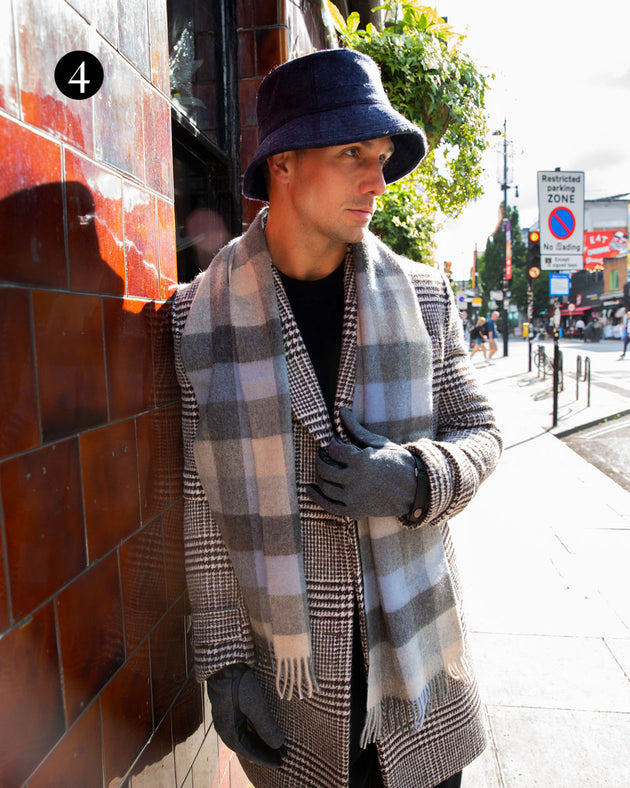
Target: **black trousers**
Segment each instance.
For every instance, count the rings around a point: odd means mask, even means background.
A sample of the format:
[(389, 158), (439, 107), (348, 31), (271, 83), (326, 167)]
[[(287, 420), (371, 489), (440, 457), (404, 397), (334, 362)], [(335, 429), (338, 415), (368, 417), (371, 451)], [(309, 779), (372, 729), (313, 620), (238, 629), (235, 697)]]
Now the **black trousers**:
[[(384, 788), (376, 747), (373, 743), (363, 750), (359, 745), (360, 738), (364, 723), (367, 703), (367, 679), (362, 650), (358, 612), (355, 606), (353, 637), (353, 656), (351, 690), (350, 756), (350, 777), (349, 784), (350, 788)], [(460, 788), (463, 773), (459, 773), (440, 783), (436, 788)]]

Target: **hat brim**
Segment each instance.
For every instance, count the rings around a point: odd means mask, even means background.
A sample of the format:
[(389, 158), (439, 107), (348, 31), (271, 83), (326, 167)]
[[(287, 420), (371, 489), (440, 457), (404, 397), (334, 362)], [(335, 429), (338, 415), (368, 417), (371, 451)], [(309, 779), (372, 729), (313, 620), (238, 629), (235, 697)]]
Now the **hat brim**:
[(385, 182), (389, 184), (403, 177), (414, 169), (426, 155), (427, 147), (424, 132), (387, 104), (370, 102), (365, 104), (357, 104), (297, 118), (274, 131), (263, 140), (245, 171), (243, 182), (243, 194), (250, 199), (269, 201), (263, 166), (264, 162), (271, 156), (285, 151), (334, 146), (384, 137), (391, 137), (395, 150), (383, 169)]

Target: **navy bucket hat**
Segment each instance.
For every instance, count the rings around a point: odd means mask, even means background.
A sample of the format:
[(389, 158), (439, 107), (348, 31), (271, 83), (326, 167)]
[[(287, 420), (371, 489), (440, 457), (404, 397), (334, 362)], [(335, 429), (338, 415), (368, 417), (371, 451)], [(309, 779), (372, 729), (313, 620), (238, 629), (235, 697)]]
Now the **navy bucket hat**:
[(427, 149), (425, 133), (393, 108), (382, 85), (379, 68), (373, 59), (362, 53), (347, 48), (320, 51), (286, 62), (267, 75), (260, 85), (257, 97), (257, 110), (259, 146), (244, 175), (243, 192), (246, 197), (264, 201), (268, 200), (263, 164), (268, 157), (285, 151), (341, 145), (384, 137), (391, 137), (395, 150), (383, 169), (386, 183), (396, 181), (413, 170), (425, 155)]

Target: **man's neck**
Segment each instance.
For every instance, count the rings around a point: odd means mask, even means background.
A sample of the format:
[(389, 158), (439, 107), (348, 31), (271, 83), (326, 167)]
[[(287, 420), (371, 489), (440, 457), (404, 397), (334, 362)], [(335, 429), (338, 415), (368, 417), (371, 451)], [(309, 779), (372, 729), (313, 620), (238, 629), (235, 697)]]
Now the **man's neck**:
[(347, 244), (330, 240), (329, 242), (311, 243), (311, 239), (301, 237), (299, 229), (289, 228), (282, 218), (278, 219), (270, 209), (265, 230), (265, 235), (268, 248), (273, 263), (283, 274), (294, 279), (315, 281), (324, 278), (337, 269), (344, 259), (347, 249)]

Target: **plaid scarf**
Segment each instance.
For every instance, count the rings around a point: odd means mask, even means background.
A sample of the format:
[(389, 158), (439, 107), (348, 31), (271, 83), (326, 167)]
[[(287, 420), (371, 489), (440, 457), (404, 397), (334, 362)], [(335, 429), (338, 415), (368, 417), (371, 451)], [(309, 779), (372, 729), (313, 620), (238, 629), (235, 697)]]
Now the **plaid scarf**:
[[(200, 419), (194, 449), (197, 468), (212, 511), (226, 543), (247, 606), (253, 631), (267, 642), (276, 668), (276, 685), (280, 697), (309, 696), (318, 689), (313, 667), (302, 553), (300, 515), (297, 492), (288, 374), (272, 266), (265, 240), (263, 210), (245, 235), (223, 248), (202, 278), (182, 335), (182, 357), (199, 406)], [(420, 730), (431, 702), (440, 702), (446, 691), (446, 675), (460, 679), (470, 678), (463, 654), (462, 633), (440, 531), (430, 526), (408, 529), (393, 518), (368, 518), (358, 523), (366, 609), (369, 658), (367, 715), (362, 744), (375, 740), (382, 733), (409, 724)], [(364, 243), (352, 246), (357, 296), (357, 371), (353, 411), (364, 426), (403, 445), (431, 435), (432, 413), (431, 399), (432, 381), (431, 346), (412, 284), (395, 256), (369, 233)]]

